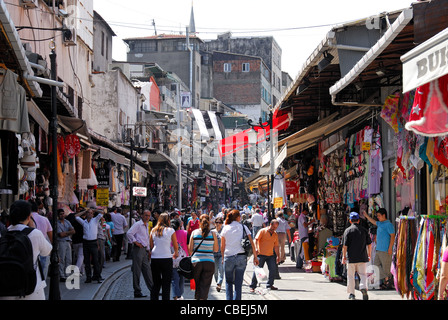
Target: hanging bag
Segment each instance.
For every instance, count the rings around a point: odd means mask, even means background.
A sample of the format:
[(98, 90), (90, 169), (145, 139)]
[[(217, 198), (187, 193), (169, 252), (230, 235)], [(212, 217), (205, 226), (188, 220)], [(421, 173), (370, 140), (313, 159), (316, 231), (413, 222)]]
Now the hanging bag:
[(252, 255), (253, 254), (253, 250), (251, 242), (245, 230), (245, 228), (243, 224), (242, 223), (243, 231), (243, 237), (241, 241), (241, 244), (245, 252), (245, 255), (248, 257)]
[(196, 252), (201, 245), (204, 240), (204, 237), (199, 244), (194, 250), (191, 256), (187, 256), (183, 258), (179, 261), (179, 264), (177, 270), (179, 274), (183, 276), (187, 279), (193, 279), (193, 264), (191, 260), (191, 258)]

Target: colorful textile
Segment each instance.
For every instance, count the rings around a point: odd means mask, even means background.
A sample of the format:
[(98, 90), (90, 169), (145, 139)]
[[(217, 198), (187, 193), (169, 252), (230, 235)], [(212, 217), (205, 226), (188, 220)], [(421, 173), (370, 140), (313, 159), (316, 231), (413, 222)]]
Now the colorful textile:
[(398, 120), (399, 106), (400, 96), (401, 95), (397, 94), (395, 95), (391, 95), (387, 97), (384, 104), (380, 115), (384, 120), (387, 123), (392, 127), (396, 134), (397, 133), (399, 132), (398, 127)]

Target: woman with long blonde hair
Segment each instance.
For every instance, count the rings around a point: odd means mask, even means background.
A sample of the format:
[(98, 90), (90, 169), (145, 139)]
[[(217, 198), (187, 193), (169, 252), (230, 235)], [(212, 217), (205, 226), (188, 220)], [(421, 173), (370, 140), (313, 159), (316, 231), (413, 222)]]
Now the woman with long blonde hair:
[[(178, 255), (178, 244), (174, 228), (170, 228), (170, 221), (168, 213), (163, 213), (159, 216), (157, 224), (151, 231), (150, 237), (151, 259), (151, 268), (154, 285), (151, 291), (151, 300), (158, 300), (160, 288), (162, 288), (162, 300), (170, 300), (170, 290), (172, 277), (173, 261)], [(174, 255), (171, 251), (171, 244), (174, 249)]]

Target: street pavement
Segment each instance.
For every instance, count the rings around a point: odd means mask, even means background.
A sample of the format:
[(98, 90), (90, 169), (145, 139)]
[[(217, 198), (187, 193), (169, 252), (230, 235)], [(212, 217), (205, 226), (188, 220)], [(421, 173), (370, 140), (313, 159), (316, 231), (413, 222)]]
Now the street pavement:
[[(348, 296), (345, 283), (331, 282), (321, 273), (308, 273), (295, 267), (295, 263), (288, 259), (278, 267), (281, 278), (274, 283), (278, 290), (267, 290), (264, 284), (259, 285), (254, 293), (249, 292), (249, 286), (253, 272), (252, 258), (249, 259), (244, 278), (242, 300), (347, 300)], [(105, 280), (100, 285), (94, 281), (88, 284), (84, 283), (85, 275), (80, 278), (78, 287), (70, 288), (76, 282), (60, 283), (61, 300), (149, 300), (149, 291), (141, 278), (142, 293), (148, 296), (145, 298), (135, 299), (133, 295), (132, 283), (131, 260), (126, 260), (123, 255), (119, 262), (106, 262), (102, 275)], [(408, 300), (403, 298), (394, 290), (369, 290), (369, 300)], [(208, 300), (225, 300), (225, 279), (220, 293), (216, 291), (216, 284), (213, 278)], [(189, 283), (185, 282), (184, 300), (194, 300), (194, 291), (190, 289)], [(362, 299), (361, 291), (356, 291), (355, 295), (358, 300)], [(268, 273), (266, 265), (263, 269)], [(48, 297), (48, 285), (46, 289)]]

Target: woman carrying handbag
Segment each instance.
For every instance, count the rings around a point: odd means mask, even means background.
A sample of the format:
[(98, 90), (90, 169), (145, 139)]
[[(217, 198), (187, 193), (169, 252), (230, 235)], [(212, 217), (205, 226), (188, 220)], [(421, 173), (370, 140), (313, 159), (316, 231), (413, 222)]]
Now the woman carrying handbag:
[(189, 244), (189, 249), (191, 256), (191, 261), (194, 265), (193, 272), (194, 280), (196, 285), (195, 296), (195, 300), (207, 300), (210, 287), (215, 270), (214, 257), (214, 252), (218, 251), (218, 241), (215, 233), (210, 230), (210, 217), (206, 214), (201, 214), (199, 221), (200, 223), (199, 228), (192, 232)]

